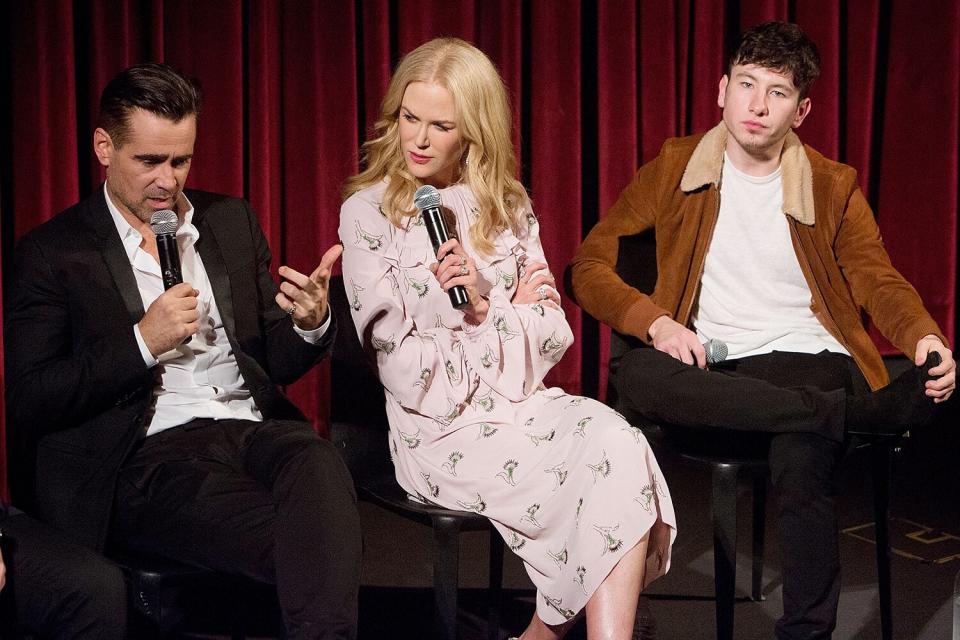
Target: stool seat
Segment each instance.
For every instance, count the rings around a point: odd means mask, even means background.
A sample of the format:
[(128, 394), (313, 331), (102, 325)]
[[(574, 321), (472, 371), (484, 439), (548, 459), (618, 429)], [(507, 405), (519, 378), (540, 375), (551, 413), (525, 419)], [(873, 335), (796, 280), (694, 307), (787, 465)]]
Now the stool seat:
[[(156, 637), (163, 638), (170, 636), (185, 617), (197, 608), (197, 593), (228, 594), (231, 607), (229, 618), (230, 638), (237, 640), (245, 638), (245, 620), (246, 604), (250, 598), (259, 597), (259, 591), (273, 588), (247, 578), (230, 575), (154, 556), (141, 555), (127, 551), (114, 550), (108, 556), (122, 570), (127, 582), (131, 608), (139, 613), (149, 624)], [(131, 627), (136, 629), (136, 621), (131, 619)]]

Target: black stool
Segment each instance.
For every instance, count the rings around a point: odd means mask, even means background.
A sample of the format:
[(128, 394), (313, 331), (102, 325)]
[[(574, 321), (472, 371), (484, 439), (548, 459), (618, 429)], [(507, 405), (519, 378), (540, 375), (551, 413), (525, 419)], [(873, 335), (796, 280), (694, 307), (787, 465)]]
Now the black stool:
[(433, 594), (434, 606), (433, 637), (451, 640), (457, 638), (458, 583), (459, 573), (459, 534), (463, 531), (490, 530), (490, 575), (488, 597), (488, 637), (495, 640), (499, 637), (499, 614), (502, 589), (503, 539), (486, 518), (472, 512), (450, 510), (412, 500), (396, 482), (394, 469), (388, 453), (388, 427), (383, 389), (357, 338), (341, 276), (335, 276), (330, 283), (330, 304), (337, 321), (337, 334), (332, 356), (332, 392), (330, 438), (340, 451), (354, 478), (360, 498), (411, 520), (431, 527), (435, 546), (433, 562)]

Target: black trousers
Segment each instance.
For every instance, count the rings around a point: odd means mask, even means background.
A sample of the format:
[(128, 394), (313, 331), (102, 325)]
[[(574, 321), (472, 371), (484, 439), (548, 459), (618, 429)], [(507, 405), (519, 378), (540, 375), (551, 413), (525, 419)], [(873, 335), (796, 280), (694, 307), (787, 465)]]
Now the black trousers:
[(840, 585), (838, 530), (835, 508), (836, 473), (842, 451), (846, 395), (866, 390), (866, 385), (850, 357), (831, 353), (809, 354), (778, 352), (728, 361), (707, 371), (683, 363), (650, 347), (629, 351), (620, 361), (615, 378), (624, 410), (659, 423), (672, 437), (720, 452), (766, 451), (777, 505), (776, 518), (783, 551), (783, 616), (776, 622), (776, 636), (781, 639), (829, 638), (835, 628)]
[(361, 550), (360, 527), (352, 478), (332, 444), (318, 437), (309, 425), (303, 422), (200, 419), (148, 437), (120, 471), (111, 542), (122, 547), (228, 573), (237, 574), (276, 585), (287, 634), (291, 638), (356, 638)]
[(66, 536), (21, 513), (0, 521), (3, 537), (0, 547), (7, 570), (6, 585), (0, 593), (0, 637), (17, 637), (21, 634), (30, 634), (46, 639), (122, 640), (126, 635), (126, 589), (121, 571), (102, 556), (69, 540)]

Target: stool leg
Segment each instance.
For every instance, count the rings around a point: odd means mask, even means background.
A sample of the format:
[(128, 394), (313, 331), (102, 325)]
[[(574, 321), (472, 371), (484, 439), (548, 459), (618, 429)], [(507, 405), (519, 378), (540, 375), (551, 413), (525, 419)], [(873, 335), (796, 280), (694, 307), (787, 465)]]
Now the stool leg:
[(879, 599), (881, 620), (881, 636), (883, 640), (892, 640), (892, 606), (888, 520), (889, 494), (892, 469), (893, 455), (892, 445), (874, 443), (871, 449), (873, 472), (876, 548)]
[(497, 530), (491, 526), (490, 531), (489, 580), (488, 601), (488, 634), (489, 640), (498, 640), (499, 636), (500, 616), (500, 610), (502, 601), (503, 562), (504, 552), (503, 539)]
[(762, 590), (762, 581), (764, 558), (766, 490), (766, 475), (759, 474), (754, 477), (753, 490), (753, 556), (751, 590), (751, 597), (753, 601), (764, 601)]
[(732, 640), (733, 635), (736, 557), (737, 520), (736, 515), (738, 465), (715, 463), (713, 467), (712, 490), (712, 516), (714, 531), (714, 550), (717, 640)]
[(433, 595), (434, 593), (434, 617), (435, 637), (447, 640), (455, 640), (457, 636), (457, 615), (459, 548), (459, 540), (460, 524), (457, 518), (439, 516), (432, 518), (435, 546)]

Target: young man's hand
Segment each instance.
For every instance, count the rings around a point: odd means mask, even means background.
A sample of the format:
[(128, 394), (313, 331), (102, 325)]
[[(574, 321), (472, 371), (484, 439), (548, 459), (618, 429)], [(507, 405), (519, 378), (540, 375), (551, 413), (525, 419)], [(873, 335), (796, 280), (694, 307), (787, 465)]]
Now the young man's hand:
[(694, 332), (681, 325), (668, 316), (664, 315), (657, 318), (650, 326), (648, 330), (653, 346), (658, 350), (668, 354), (684, 363), (697, 366), (702, 369), (707, 367), (705, 349)]
[(941, 357), (941, 364), (930, 369), (929, 374), (935, 378), (926, 382), (926, 395), (934, 399), (935, 404), (946, 401), (952, 394), (955, 388), (956, 378), (956, 363), (951, 352), (936, 335), (927, 335), (920, 339), (917, 344), (914, 363), (918, 366), (923, 366), (929, 351), (937, 351)]

